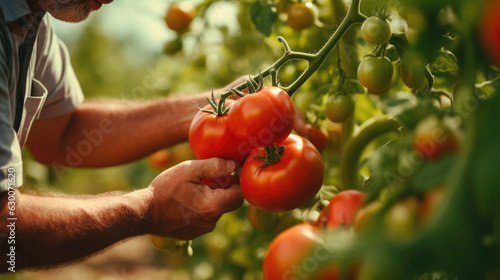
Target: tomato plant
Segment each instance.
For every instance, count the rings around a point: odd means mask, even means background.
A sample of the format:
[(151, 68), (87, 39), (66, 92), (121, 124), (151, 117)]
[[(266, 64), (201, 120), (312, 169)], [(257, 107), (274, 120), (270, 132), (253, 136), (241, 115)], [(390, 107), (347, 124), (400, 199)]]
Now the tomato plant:
[(189, 1), (183, 1), (181, 2), (175, 2), (170, 5), (165, 16), (165, 22), (170, 29), (177, 32), (182, 32), (188, 29), (191, 22), (195, 16), (194, 5)]
[[(208, 113), (203, 111), (199, 111), (192, 121), (189, 131), (189, 143), (195, 155), (198, 159), (205, 159), (213, 157), (218, 157), (235, 160), (241, 165), (242, 165), (251, 150), (251, 146), (244, 141), (234, 135), (231, 131), (228, 124), (228, 116), (227, 114), (220, 116), (212, 113)], [(227, 107), (235, 101), (231, 100), (227, 100), (226, 103)], [(202, 109), (204, 110), (208, 110), (212, 109), (209, 104)]]
[(295, 3), (288, 8), (287, 16), (288, 14), (287, 22), (289, 26), (298, 31), (305, 29), (313, 25), (316, 18), (316, 14), (312, 3), (309, 2), (305, 3)]
[(294, 105), (289, 95), (284, 91), (277, 87), (267, 87), (255, 93), (249, 94), (232, 104), (228, 114), (228, 125), (234, 135), (256, 147), (265, 147), (275, 145), (286, 139), (293, 129), (296, 114)]
[(375, 94), (380, 93), (385, 91), (387, 87), (390, 83), (392, 78), (394, 69), (392, 63), (387, 57), (383, 56), (377, 57), (369, 56), (363, 60), (360, 64), (358, 68), (357, 76), (361, 84), (368, 89), (369, 92)]
[(323, 162), (319, 153), (312, 143), (304, 138), (292, 134), (284, 141), (276, 145), (285, 147), (278, 162), (265, 166), (260, 167), (264, 163), (263, 159), (255, 158), (255, 156), (266, 157), (266, 150), (263, 148), (256, 148), (250, 154), (248, 159), (243, 166), (240, 177), (240, 183), (243, 194), (247, 201), (251, 204), (262, 210), (270, 212), (282, 212), (291, 210), (296, 208), (303, 204), (314, 196), (318, 192), (322, 185), (325, 171)]
[(363, 23), (361, 27), (361, 35), (363, 39), (367, 42), (371, 44), (378, 45), (382, 45), (388, 43), (391, 37), (392, 33), (392, 29), (390, 24), (388, 20), (375, 16), (373, 16), (366, 19)]
[(333, 122), (341, 123), (344, 122), (352, 116), (354, 109), (354, 102), (351, 96), (343, 94), (336, 94), (329, 97), (326, 104), (325, 113), (326, 117)]

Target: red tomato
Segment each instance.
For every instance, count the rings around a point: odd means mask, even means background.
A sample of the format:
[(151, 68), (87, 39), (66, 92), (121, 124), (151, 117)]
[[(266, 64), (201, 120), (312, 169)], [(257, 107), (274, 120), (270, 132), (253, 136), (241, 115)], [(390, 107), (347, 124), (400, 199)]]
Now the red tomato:
[(323, 272), (318, 271), (319, 260), (308, 256), (320, 256), (323, 258), (329, 253), (327, 248), (322, 246), (323, 241), (320, 235), (322, 230), (308, 223), (301, 223), (290, 228), (282, 232), (272, 241), (264, 258), (263, 267), (264, 280), (287, 280), (298, 279), (321, 280), (334, 280), (339, 279), (338, 267), (334, 266), (329, 268)]
[(318, 220), (319, 225), (324, 225), (325, 216), (326, 214), (326, 227), (330, 229), (336, 228), (340, 226), (351, 226), (353, 222), (355, 216), (358, 210), (361, 206), (365, 197), (365, 193), (355, 190), (347, 190), (339, 193), (332, 198), (328, 207), (324, 209)]
[(236, 180), (234, 176), (230, 175), (225, 176), (203, 180), (202, 179), (201, 183), (208, 186), (212, 189), (216, 189), (221, 188), (226, 189), (230, 187), (235, 184), (236, 184)]
[(483, 8), (482, 14), (479, 27), (479, 31), (480, 41), (484, 51), (490, 63), (500, 66), (500, 1), (492, 0), (487, 0)]
[(328, 132), (326, 129), (314, 126), (310, 125), (312, 124), (307, 124), (307, 126), (309, 133), (310, 141), (316, 148), (319, 152), (321, 152), (326, 148), (328, 141)]
[[(192, 121), (189, 131), (189, 143), (195, 155), (199, 159), (204, 159), (216, 157), (235, 160), (241, 165), (242, 165), (253, 147), (248, 144), (234, 135), (229, 128), (228, 123), (228, 115), (220, 116), (199, 111)], [(226, 100), (226, 106), (228, 106), (235, 101), (230, 100)], [(212, 108), (208, 105), (202, 109), (209, 110)]]
[(286, 139), (293, 129), (295, 120), (295, 107), (289, 95), (284, 91), (277, 87), (267, 87), (258, 92), (247, 95), (236, 102), (232, 105), (229, 111), (228, 123), (231, 130), (236, 136), (256, 147), (266, 147), (278, 144)]
[(325, 168), (321, 157), (314, 145), (304, 138), (292, 134), (283, 142), (277, 146), (287, 146), (278, 162), (258, 169), (264, 162), (263, 160), (251, 157), (256, 156), (261, 156), (265, 157), (266, 153), (264, 148), (255, 148), (250, 154), (241, 171), (240, 184), (243, 194), (249, 203), (264, 211), (273, 212), (282, 212), (294, 209), (302, 205), (314, 196), (318, 192), (322, 185)]
[(156, 170), (163, 170), (167, 168), (172, 157), (170, 150), (166, 149), (162, 149), (150, 155), (148, 158), (149, 163), (152, 168)]
[(436, 117), (430, 116), (418, 124), (415, 130), (413, 138), (413, 144), (415, 148), (424, 158), (432, 160), (439, 158), (447, 152), (457, 152), (459, 149), (459, 144), (454, 132)]
[(165, 21), (168, 27), (173, 30), (177, 32), (181, 32), (187, 30), (191, 22), (195, 16), (195, 12), (193, 4), (189, 1), (184, 1), (182, 2), (178, 2), (171, 4), (165, 16)]

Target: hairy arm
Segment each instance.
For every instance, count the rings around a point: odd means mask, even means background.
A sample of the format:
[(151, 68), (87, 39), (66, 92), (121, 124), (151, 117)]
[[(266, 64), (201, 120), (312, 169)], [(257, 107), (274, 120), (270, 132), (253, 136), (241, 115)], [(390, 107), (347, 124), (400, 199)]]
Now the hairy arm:
[(152, 234), (180, 239), (189, 240), (212, 230), (222, 214), (239, 208), (244, 201), (238, 184), (226, 189), (213, 189), (200, 183), (204, 179), (228, 175), (233, 172), (236, 166), (234, 162), (216, 158), (205, 160), (184, 162), (161, 173), (148, 188), (126, 193), (107, 193), (96, 196), (73, 197), (67, 196), (42, 196), (23, 194), (16, 190), (14, 195), (16, 199), (15, 212), (15, 221), (7, 220), (10, 210), (8, 204), (8, 196), (13, 195), (6, 192), (0, 193), (0, 225), (3, 233), (9, 231), (8, 224), (15, 222), (15, 244), (9, 244), (5, 235), (0, 238), (0, 273), (6, 271), (10, 267), (8, 254), (11, 246), (15, 246), (15, 269), (31, 267), (48, 267), (80, 259), (93, 254), (123, 239), (144, 234)]
[(162, 148), (187, 140), (188, 131), (191, 121), (198, 110), (192, 101), (196, 101), (201, 107), (207, 104), (205, 97), (211, 93), (206, 93), (188, 96), (164, 98), (143, 102), (121, 101), (104, 101), (83, 103), (72, 112), (59, 117), (45, 120), (38, 120), (33, 124), (27, 144), (34, 157), (40, 162), (49, 165), (77, 167), (97, 167), (117, 165), (126, 163), (136, 160)]

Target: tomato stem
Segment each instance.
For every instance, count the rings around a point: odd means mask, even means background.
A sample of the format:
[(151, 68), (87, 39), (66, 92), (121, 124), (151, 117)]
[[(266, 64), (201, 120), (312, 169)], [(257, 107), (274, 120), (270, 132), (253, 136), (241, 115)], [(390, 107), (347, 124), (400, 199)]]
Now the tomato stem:
[(359, 179), (358, 166), (357, 166), (363, 150), (370, 142), (379, 136), (391, 131), (400, 132), (402, 124), (399, 120), (394, 117), (387, 115), (380, 115), (370, 119), (362, 124), (359, 131), (346, 143), (341, 154), (340, 165), (341, 170), (340, 172), (342, 189), (361, 189), (362, 185)]
[[(283, 45), (284, 50), (284, 54), (268, 68), (256, 75), (249, 78), (255, 82), (260, 77), (266, 77), (272, 75), (273, 83), (277, 82), (277, 75), (280, 68), (289, 61), (296, 60), (303, 60), (309, 62), (307, 69), (296, 80), (286, 87), (280, 87), (284, 90), (291, 96), (317, 71), (340, 40), (350, 27), (358, 23), (362, 22), (367, 18), (359, 11), (360, 0), (352, 0), (352, 1), (346, 16), (333, 34), (324, 45), (317, 53), (313, 54), (292, 51), (290, 47), (284, 38), (280, 36), (276, 39)], [(221, 101), (223, 101), (234, 93), (229, 90), (221, 95)], [(235, 87), (234, 90), (242, 90), (249, 85), (245, 82)]]
[(250, 157), (253, 158), (259, 159), (264, 161), (264, 163), (257, 168), (254, 173), (255, 174), (256, 174), (258, 170), (266, 166), (267, 166), (271, 165), (280, 161), (282, 155), (286, 148), (286, 147), (287, 146), (283, 145), (279, 147), (274, 146), (266, 147), (264, 148), (266, 152), (266, 157), (258, 156), (254, 156)]

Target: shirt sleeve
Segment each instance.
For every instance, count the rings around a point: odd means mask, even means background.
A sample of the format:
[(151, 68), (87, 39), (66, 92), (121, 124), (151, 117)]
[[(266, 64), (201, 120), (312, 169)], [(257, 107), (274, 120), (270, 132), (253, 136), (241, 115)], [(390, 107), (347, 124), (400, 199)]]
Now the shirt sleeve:
[(66, 46), (57, 36), (54, 31), (48, 15), (46, 15), (41, 24), (39, 30), (36, 49), (37, 53), (37, 59), (35, 69), (34, 78), (41, 82), (48, 91), (46, 100), (44, 104), (40, 115), (40, 119), (47, 119), (59, 116), (72, 111), (82, 102), (84, 98), (82, 90), (70, 61), (70, 57)]
[(23, 182), (21, 149), (17, 137), (17, 135), (12, 125), (12, 120), (10, 102), (10, 66), (8, 58), (12, 56), (11, 49), (6, 48), (9, 44), (8, 39), (4, 36), (9, 36), (5, 29), (2, 27), (0, 34), (0, 192), (8, 191), (10, 186), (11, 188), (21, 186)]

